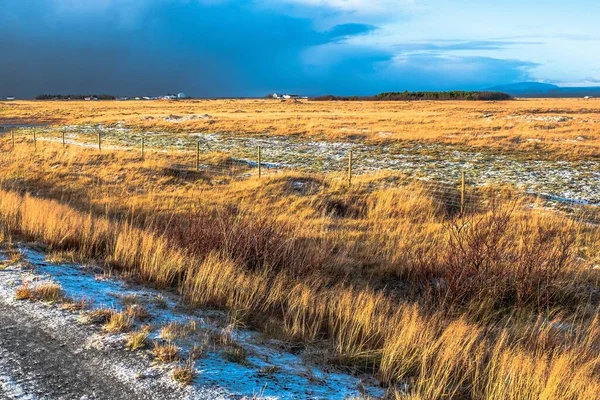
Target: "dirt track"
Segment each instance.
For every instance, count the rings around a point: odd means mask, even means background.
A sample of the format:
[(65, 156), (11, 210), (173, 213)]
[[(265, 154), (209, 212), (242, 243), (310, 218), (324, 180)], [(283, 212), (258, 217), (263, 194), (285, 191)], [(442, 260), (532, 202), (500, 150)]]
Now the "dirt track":
[(159, 400), (180, 399), (226, 399), (233, 398), (217, 388), (192, 389), (173, 383), (167, 371), (152, 365), (148, 354), (128, 352), (121, 347), (94, 346), (94, 328), (76, 323), (76, 315), (56, 307), (37, 303), (15, 301), (10, 289), (16, 282), (19, 271), (12, 269), (0, 269), (0, 399), (39, 400), (103, 399), (112, 400), (155, 399)]
[(20, 310), (5, 304), (0, 304), (0, 317), (2, 324), (0, 331), (0, 380), (1, 384), (0, 388), (3, 398), (39, 398), (64, 399), (87, 398), (137, 399), (142, 398), (130, 388), (117, 381), (104, 370), (93, 353), (82, 351), (80, 343), (74, 342), (67, 335), (57, 336), (38, 328), (44, 323), (34, 316), (25, 314)]
[[(8, 304), (3, 299), (0, 303), (0, 399), (7, 399), (178, 399), (187, 397), (185, 393), (175, 390), (171, 387), (163, 387), (159, 384), (149, 385), (136, 383), (117, 375), (111, 365), (111, 355), (94, 349), (87, 348), (82, 336), (65, 326), (48, 325), (45, 320), (34, 312), (28, 312), (27, 308), (38, 306), (33, 304)], [(122, 362), (134, 365), (140, 361), (133, 356), (123, 352), (118, 352)], [(153, 377), (140, 375), (139, 380), (152, 381)]]
[[(156, 363), (150, 347), (133, 352), (125, 347), (126, 333), (108, 333), (98, 325), (89, 325), (81, 320), (87, 313), (63, 308), (64, 303), (48, 303), (26, 300), (16, 300), (15, 291), (19, 286), (32, 286), (51, 281), (60, 284), (65, 296), (73, 300), (86, 299), (86, 309), (106, 308), (118, 310), (124, 296), (133, 296), (152, 316), (150, 341), (161, 341), (160, 328), (169, 322), (194, 320), (195, 334), (175, 339), (183, 355), (189, 353), (191, 345), (201, 342), (212, 332), (219, 332), (227, 326), (226, 314), (212, 310), (190, 310), (177, 307), (178, 296), (174, 293), (162, 292), (114, 279), (98, 277), (94, 266), (52, 264), (46, 261), (45, 253), (17, 243), (21, 261), (9, 262), (0, 249), (0, 400), (9, 400), (152, 399), (160, 400), (179, 399), (215, 400), (260, 398), (288, 400), (303, 399), (354, 399), (360, 392), (359, 387), (376, 398), (383, 398), (383, 392), (374, 380), (321, 369), (316, 365), (306, 363), (302, 357), (287, 352), (280, 342), (266, 340), (260, 333), (242, 329), (230, 333), (231, 340), (247, 349), (247, 362), (243, 364), (227, 359), (221, 346), (210, 346), (195, 362), (195, 377), (191, 385), (185, 386), (173, 381), (172, 372), (177, 363)], [(159, 308), (152, 303), (159, 293), (163, 302)]]

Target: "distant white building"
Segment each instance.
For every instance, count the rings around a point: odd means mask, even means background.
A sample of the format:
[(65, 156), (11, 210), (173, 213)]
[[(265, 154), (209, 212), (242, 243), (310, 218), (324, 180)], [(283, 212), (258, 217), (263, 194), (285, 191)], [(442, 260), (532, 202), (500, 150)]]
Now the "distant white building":
[(182, 92), (178, 94), (177, 97), (179, 99), (183, 99), (187, 98), (186, 94)]
[(14, 96), (8, 96), (7, 95), (6, 100), (13, 101), (11, 100), (16, 100), (16, 97)]
[(302, 97), (298, 95), (294, 94), (279, 94), (275, 93), (271, 95), (273, 99), (282, 99), (286, 100), (293, 99), (303, 99), (308, 97)]

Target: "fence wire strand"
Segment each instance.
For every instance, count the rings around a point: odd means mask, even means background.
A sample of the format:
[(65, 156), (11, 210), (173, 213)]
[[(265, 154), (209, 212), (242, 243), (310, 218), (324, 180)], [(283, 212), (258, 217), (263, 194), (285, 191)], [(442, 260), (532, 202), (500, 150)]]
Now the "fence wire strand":
[[(168, 166), (174, 174), (188, 175), (203, 174), (228, 177), (240, 180), (258, 176), (258, 148), (237, 148), (228, 146), (224, 149), (214, 146), (206, 145), (200, 146), (198, 140), (188, 139), (176, 140), (177, 146), (159, 146), (150, 134), (133, 134), (126, 140), (100, 133), (91, 129), (87, 132), (66, 132), (60, 129), (56, 130), (19, 129), (19, 135), (15, 130), (5, 131), (9, 147), (31, 143), (36, 149), (45, 142), (61, 144), (68, 148), (75, 146), (91, 149), (97, 148), (103, 152), (120, 151), (139, 153), (142, 158), (142, 142), (144, 160), (156, 154), (176, 156), (177, 160)], [(452, 177), (446, 181), (436, 181), (414, 177), (407, 177), (402, 180), (384, 181), (375, 183), (352, 180), (352, 188), (372, 190), (405, 186), (416, 184), (431, 198), (449, 207), (471, 212), (485, 211), (494, 200), (499, 197), (498, 190), (482, 194), (482, 186), (467, 183), (465, 189), (461, 189), (460, 177)], [(338, 183), (351, 182), (345, 175), (348, 171), (347, 156), (343, 151), (337, 150), (334, 156), (326, 163), (323, 158), (311, 156), (308, 152), (301, 152), (297, 157), (306, 159), (321, 168), (321, 172), (315, 172), (313, 168), (294, 168), (280, 162), (269, 154), (268, 140), (264, 140), (261, 150), (260, 173), (261, 177), (272, 177), (288, 172), (299, 171), (313, 178), (323, 179), (334, 171), (339, 171)], [(578, 222), (596, 225), (600, 223), (600, 212), (597, 205), (560, 197), (560, 196), (523, 190), (518, 195), (529, 200), (524, 206), (532, 211), (550, 209), (561, 212)], [(362, 160), (372, 160), (378, 154), (370, 154), (366, 158), (364, 153), (354, 153), (350, 173), (363, 169)], [(209, 155), (220, 154), (222, 158), (217, 162), (211, 162)], [(82, 177), (98, 181), (99, 177), (81, 173)], [(371, 171), (373, 174), (386, 172), (386, 170)], [(356, 176), (364, 177), (369, 173), (361, 173)], [(388, 172), (399, 172), (389, 168)]]

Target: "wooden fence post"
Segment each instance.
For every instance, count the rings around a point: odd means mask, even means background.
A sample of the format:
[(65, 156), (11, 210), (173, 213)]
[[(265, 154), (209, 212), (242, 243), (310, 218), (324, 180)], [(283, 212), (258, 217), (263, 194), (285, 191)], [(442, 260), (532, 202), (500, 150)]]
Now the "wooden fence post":
[(14, 152), (15, 148), (15, 135), (14, 130), (15, 129), (11, 130), (12, 149)]
[(66, 147), (65, 133), (66, 132), (62, 131), (62, 143), (63, 147)]
[(463, 169), (461, 172), (461, 194), (460, 211), (461, 215), (463, 215), (465, 210), (465, 172)]
[(261, 159), (262, 157), (261, 146), (258, 146), (258, 177), (261, 178), (262, 174)]
[(101, 151), (101, 133), (102, 132), (98, 131), (98, 149), (100, 153)]
[(142, 135), (141, 142), (141, 159), (144, 160), (145, 154), (144, 156), (145, 148), (145, 135)]
[(36, 134), (36, 130), (34, 127), (33, 132), (34, 149), (36, 152), (37, 150), (37, 141)]
[(351, 187), (352, 185), (352, 178), (353, 158), (353, 154), (352, 150), (349, 151), (348, 162), (348, 178), (347, 176), (348, 182), (348, 187)]

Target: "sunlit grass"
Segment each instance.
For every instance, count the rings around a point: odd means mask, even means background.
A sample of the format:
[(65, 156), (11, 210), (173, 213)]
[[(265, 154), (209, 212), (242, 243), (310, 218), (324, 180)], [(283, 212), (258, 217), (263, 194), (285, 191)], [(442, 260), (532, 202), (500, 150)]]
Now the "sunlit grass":
[(52, 282), (49, 282), (36, 285), (25, 284), (17, 288), (15, 294), (15, 300), (34, 300), (51, 303), (59, 302), (64, 300), (64, 293), (60, 285)]
[[(24, 149), (3, 160), (3, 187), (23, 192), (35, 190), (36, 196), (0, 191), (0, 223), (9, 231), (47, 244), (57, 254), (63, 250), (74, 259), (94, 259), (110, 271), (161, 288), (177, 289), (188, 306), (214, 307), (228, 310), (236, 324), (262, 329), (290, 342), (318, 347), (329, 363), (361, 373), (374, 371), (384, 384), (406, 388), (402, 398), (472, 398), (477, 399), (538, 398), (594, 399), (600, 388), (598, 374), (600, 337), (594, 293), (597, 289), (600, 234), (595, 227), (577, 223), (562, 215), (548, 211), (532, 212), (507, 189), (502, 201), (485, 203), (483, 191), (478, 199), (484, 207), (460, 216), (451, 201), (417, 184), (384, 185), (392, 178), (401, 183), (401, 177), (390, 173), (358, 178), (353, 189), (330, 177), (313, 178), (317, 190), (299, 194), (289, 189), (290, 183), (307, 176), (294, 172), (275, 177), (217, 184), (209, 179), (188, 181), (163, 175), (163, 159), (141, 161), (126, 153), (100, 156), (85, 151), (69, 154), (48, 146), (33, 158)], [(124, 332), (150, 316), (135, 297), (124, 297), (125, 312), (102, 310), (85, 314), (89, 323), (104, 324), (109, 332)], [(197, 329), (164, 326), (165, 343), (155, 343), (154, 356), (163, 363), (179, 360), (179, 350), (173, 342)], [(213, 342), (225, 347), (224, 357), (243, 364), (248, 355), (235, 344), (232, 328), (212, 335)], [(108, 182), (117, 175), (123, 180), (112, 186), (94, 181)], [(136, 331), (130, 337), (140, 344), (144, 334)], [(75, 165), (82, 168), (81, 175), (68, 174)], [(56, 165), (53, 174), (39, 172)], [(155, 305), (169, 306), (163, 297)]]
[[(61, 125), (100, 124), (110, 125), (121, 123), (137, 131), (164, 131), (183, 135), (198, 132), (231, 132), (246, 134), (297, 135), (338, 140), (357, 138), (374, 143), (392, 142), (401, 145), (407, 140), (425, 143), (439, 143), (488, 149), (501, 152), (512, 151), (535, 157), (541, 152), (575, 160), (599, 155), (600, 121), (595, 117), (600, 109), (598, 101), (593, 100), (583, 103), (578, 99), (521, 99), (507, 102), (431, 101), (401, 102), (318, 102), (284, 103), (272, 100), (203, 100), (168, 102), (160, 101), (138, 102), (105, 102), (63, 101), (32, 102), (22, 101), (8, 103), (0, 111), (0, 119), (10, 122), (29, 123), (48, 122)], [(203, 116), (202, 118), (172, 119), (172, 116)]]

